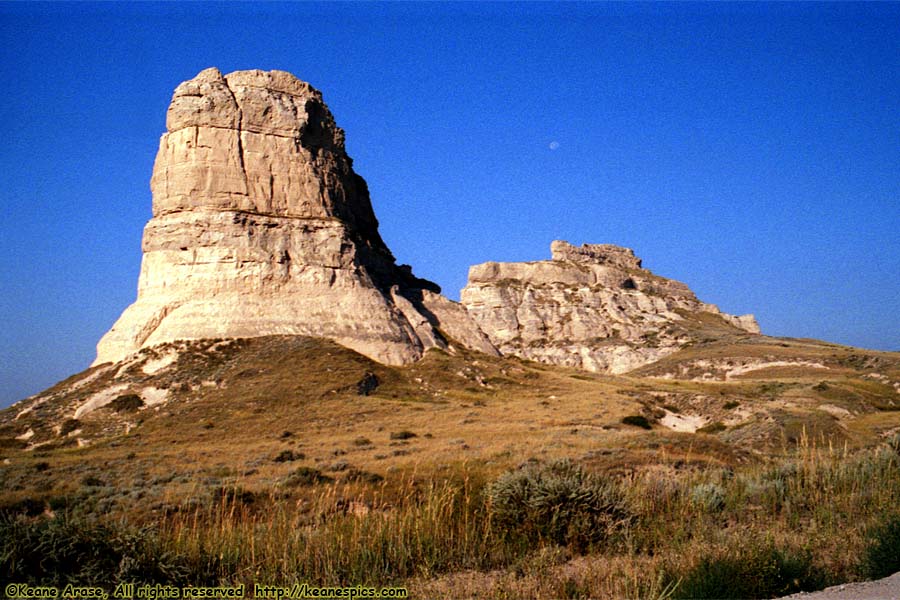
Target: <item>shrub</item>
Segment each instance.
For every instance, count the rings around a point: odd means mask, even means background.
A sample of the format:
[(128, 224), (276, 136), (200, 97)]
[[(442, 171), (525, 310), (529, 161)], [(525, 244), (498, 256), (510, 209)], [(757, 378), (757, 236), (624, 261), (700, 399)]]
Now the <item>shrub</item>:
[(127, 394), (125, 395), (121, 395), (116, 398), (108, 405), (110, 409), (118, 413), (125, 412), (131, 412), (136, 411), (143, 407), (145, 404), (142, 398), (136, 394)]
[(900, 433), (897, 433), (892, 437), (888, 440), (888, 444), (889, 448), (895, 452), (895, 453), (900, 454)]
[(60, 429), (60, 435), (64, 436), (80, 428), (82, 423), (76, 419), (67, 419), (61, 424)]
[(364, 396), (368, 396), (377, 389), (380, 383), (379, 379), (376, 374), (367, 371), (362, 378), (356, 384), (356, 391), (358, 395)]
[(716, 484), (710, 483), (703, 483), (694, 486), (691, 492), (691, 501), (695, 506), (699, 507), (708, 512), (717, 512), (722, 510), (725, 506), (725, 493), (722, 487)]
[(391, 440), (404, 440), (413, 438), (418, 436), (415, 433), (407, 430), (401, 430), (403, 431), (393, 432), (389, 435)]
[(212, 490), (212, 497), (214, 502), (223, 503), (227, 505), (247, 505), (252, 504), (256, 501), (257, 497), (255, 493), (238, 486), (220, 486)]
[(717, 421), (704, 426), (697, 429), (697, 433), (703, 433), (712, 435), (723, 431), (728, 428), (721, 422)]
[(331, 478), (325, 475), (317, 469), (306, 466), (302, 466), (290, 473), (283, 481), (283, 485), (291, 487), (313, 485), (318, 483), (331, 481)]
[(376, 473), (370, 472), (352, 467), (346, 472), (345, 481), (353, 481), (373, 484), (383, 481), (384, 477)]
[(894, 514), (884, 519), (869, 532), (869, 542), (865, 550), (863, 560), (863, 571), (866, 576), (872, 579), (886, 577), (900, 570), (900, 514)]
[(526, 541), (547, 540), (579, 550), (604, 542), (618, 528), (626, 523), (630, 517), (621, 491), (613, 482), (585, 473), (580, 467), (564, 459), (547, 465), (528, 465), (521, 469), (501, 475), (487, 490), (494, 521), (506, 537), (517, 537)]
[(45, 508), (45, 502), (36, 498), (27, 497), (16, 501), (4, 502), (0, 507), (0, 517), (23, 515), (31, 517), (36, 516), (44, 512)]
[[(76, 585), (99, 585), (107, 588), (120, 582), (178, 584), (210, 584), (214, 582), (207, 564), (190, 564), (185, 558), (165, 550), (154, 530), (149, 528), (133, 528), (63, 515), (51, 519), (23, 520), (0, 520), (0, 580), (59, 587), (69, 583)], [(212, 557), (208, 564), (215, 563)]]
[(744, 484), (743, 497), (748, 503), (759, 505), (774, 514), (778, 513), (783, 507), (788, 491), (786, 483), (784, 479), (760, 477), (744, 478)]
[(77, 501), (73, 501), (73, 499), (68, 496), (52, 496), (48, 498), (47, 503), (51, 511), (58, 511), (69, 510), (73, 504), (77, 504)]
[[(780, 550), (770, 543), (763, 543), (740, 549), (721, 556), (707, 557), (681, 577), (672, 598), (708, 599), (774, 598), (800, 591), (809, 591), (819, 589), (825, 585), (824, 576), (813, 566), (810, 554), (806, 552)], [(670, 582), (680, 578), (669, 575)]]
[(273, 462), (289, 462), (297, 460), (301, 460), (305, 458), (305, 454), (301, 452), (296, 452), (296, 453), (291, 450), (287, 449), (282, 451), (274, 457)]
[(630, 415), (623, 418), (621, 422), (624, 424), (633, 426), (648, 430), (652, 429), (652, 425), (650, 423), (647, 418), (641, 415)]

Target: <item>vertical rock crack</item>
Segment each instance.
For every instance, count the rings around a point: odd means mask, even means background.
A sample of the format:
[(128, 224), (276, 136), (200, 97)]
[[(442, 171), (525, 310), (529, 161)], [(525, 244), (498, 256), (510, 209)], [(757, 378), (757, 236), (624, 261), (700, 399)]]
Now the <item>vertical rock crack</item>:
[(231, 89), (227, 79), (224, 79), (226, 89), (229, 91), (237, 109), (238, 115), (237, 138), (237, 150), (239, 166), (241, 170), (245, 187), (245, 195), (250, 195), (249, 182), (244, 160), (244, 153), (242, 136), (243, 130), (243, 111), (239, 103), (233, 90)]

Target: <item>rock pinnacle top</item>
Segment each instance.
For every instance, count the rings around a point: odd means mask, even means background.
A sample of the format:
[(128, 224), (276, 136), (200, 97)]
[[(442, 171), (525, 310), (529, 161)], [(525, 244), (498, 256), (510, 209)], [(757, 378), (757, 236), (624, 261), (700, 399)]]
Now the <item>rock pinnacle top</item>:
[(352, 161), (344, 150), (344, 131), (339, 128), (317, 89), (284, 71), (237, 71), (224, 76), (214, 67), (177, 86), (167, 113), (167, 133), (163, 137), (151, 182), (154, 216), (177, 211), (198, 208), (247, 211), (276, 216), (310, 218), (339, 218), (382, 247), (379, 237), (376, 241), (378, 224), (373, 212), (364, 180), (352, 171)]

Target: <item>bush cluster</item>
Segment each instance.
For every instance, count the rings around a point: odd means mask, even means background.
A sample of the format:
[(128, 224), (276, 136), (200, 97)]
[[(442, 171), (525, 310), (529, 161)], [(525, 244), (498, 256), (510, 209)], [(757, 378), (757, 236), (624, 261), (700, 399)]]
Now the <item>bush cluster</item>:
[(332, 481), (331, 478), (323, 474), (320, 470), (306, 466), (301, 466), (292, 472), (283, 480), (282, 485), (290, 487), (305, 486)]
[(677, 583), (672, 598), (697, 599), (723, 599), (774, 598), (802, 591), (817, 590), (824, 586), (825, 577), (813, 564), (811, 555), (807, 552), (779, 549), (769, 542), (751, 541), (748, 547), (733, 550), (719, 556), (706, 557), (697, 565), (679, 578), (670, 575), (672, 581)]
[(544, 465), (531, 465), (502, 475), (487, 490), (494, 523), (500, 526), (503, 535), (528, 541), (549, 541), (581, 551), (605, 542), (615, 530), (628, 522), (630, 517), (622, 492), (614, 482), (585, 472), (577, 465), (567, 460), (563, 460)]
[(283, 450), (273, 458), (273, 462), (290, 462), (298, 460), (302, 460), (306, 458), (305, 454), (301, 452), (295, 452), (289, 449)]
[(624, 417), (621, 421), (623, 424), (637, 427), (648, 430), (652, 430), (652, 425), (646, 417), (641, 415), (631, 415)]
[(66, 584), (111, 586), (127, 582), (153, 584), (211, 584), (216, 567), (214, 557), (202, 564), (193, 564), (183, 557), (166, 550), (153, 529), (103, 523), (86, 518), (63, 515), (55, 518), (6, 518), (0, 522), (0, 580), (61, 587)]
[(694, 505), (708, 512), (718, 512), (725, 508), (725, 490), (720, 486), (714, 483), (702, 483), (694, 486), (691, 492), (691, 500)]
[(128, 394), (118, 396), (109, 404), (109, 408), (117, 413), (137, 411), (145, 406), (143, 399), (138, 394)]
[(863, 560), (863, 571), (868, 578), (876, 579), (886, 577), (900, 570), (900, 512), (884, 518), (881, 522), (869, 531), (869, 540)]

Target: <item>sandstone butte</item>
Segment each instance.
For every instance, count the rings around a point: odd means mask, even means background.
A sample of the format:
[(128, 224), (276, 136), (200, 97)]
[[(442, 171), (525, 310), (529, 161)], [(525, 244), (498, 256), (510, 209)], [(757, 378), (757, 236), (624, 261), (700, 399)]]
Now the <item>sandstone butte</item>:
[(552, 260), (521, 263), (490, 262), (470, 267), (467, 286), (462, 290), (461, 300), (469, 313), (500, 352), (546, 363), (576, 367), (597, 372), (623, 373), (660, 359), (697, 340), (760, 332), (753, 315), (735, 316), (723, 313), (715, 305), (701, 302), (684, 283), (657, 276), (644, 268), (631, 249), (605, 244), (574, 246), (564, 241), (554, 241), (551, 246)]
[(289, 334), (325, 337), (386, 364), (405, 364), (419, 359), (428, 348), (447, 348), (446, 335), (463, 344), (491, 354), (497, 352), (460, 305), (441, 296), (437, 285), (415, 277), (408, 266), (399, 266), (381, 238), (365, 181), (355, 173), (344, 147), (344, 136), (317, 89), (283, 71), (238, 71), (225, 76), (212, 67), (175, 88), (151, 177), (152, 217), (144, 229), (138, 297), (100, 341), (95, 364), (118, 361), (141, 348), (173, 340)]
[(452, 349), (453, 342), (491, 355), (501, 353), (599, 371), (623, 372), (667, 355), (694, 339), (700, 320), (708, 336), (710, 323), (696, 315), (712, 317), (714, 333), (759, 332), (753, 316), (734, 317), (698, 300), (685, 285), (645, 271), (631, 250), (609, 245), (573, 246), (560, 240), (552, 244), (552, 260), (529, 263), (487, 263), (472, 267), (459, 304), (441, 295), (438, 285), (414, 276), (410, 267), (397, 264), (379, 234), (366, 183), (354, 170), (344, 147), (344, 136), (317, 89), (286, 72), (251, 70), (223, 74), (211, 67), (175, 88), (151, 177), (152, 217), (144, 229), (138, 296), (99, 342), (95, 364), (120, 361), (142, 348), (177, 340), (258, 336), (278, 334), (326, 337), (382, 363), (398, 365), (416, 361), (430, 348)]

